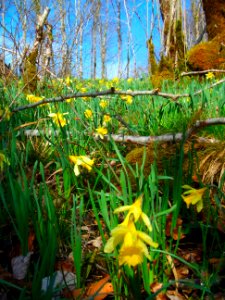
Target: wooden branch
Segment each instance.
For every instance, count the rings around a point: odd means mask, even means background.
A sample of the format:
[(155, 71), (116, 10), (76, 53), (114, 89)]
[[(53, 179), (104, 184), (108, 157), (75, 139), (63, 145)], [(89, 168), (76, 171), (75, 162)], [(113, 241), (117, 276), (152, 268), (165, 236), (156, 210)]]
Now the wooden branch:
[(182, 77), (185, 76), (198, 75), (202, 75), (206, 74), (210, 72), (215, 73), (225, 73), (225, 70), (213, 69), (207, 69), (209, 70), (195, 71), (187, 72), (183, 72), (179, 75)]
[(215, 125), (225, 125), (225, 118), (211, 118), (213, 119), (200, 120), (196, 121), (196, 123), (184, 133), (176, 133), (166, 134), (158, 136), (143, 136), (119, 135), (115, 134), (109, 135), (104, 136), (104, 140), (109, 141), (112, 139), (116, 142), (127, 143), (132, 143), (144, 145), (154, 142), (175, 142), (180, 141), (184, 139), (185, 140), (199, 130), (205, 127)]
[(95, 97), (105, 95), (110, 95), (114, 94), (114, 88), (111, 88), (110, 90), (95, 92), (79, 93), (79, 92), (62, 96), (51, 98), (44, 99), (40, 101), (22, 106), (14, 109), (10, 112), (16, 112), (24, 110), (29, 108), (33, 108), (41, 105), (44, 104), (60, 102), (64, 102), (66, 100), (71, 98), (90, 97)]
[[(201, 129), (208, 126), (221, 125), (225, 125), (225, 118), (210, 118), (212, 119), (200, 120), (196, 121), (186, 132), (182, 133), (174, 133), (166, 134), (158, 136), (137, 136), (127, 135), (115, 134), (105, 135), (103, 141), (108, 141), (112, 140), (116, 142), (125, 143), (133, 143), (142, 145), (146, 145), (153, 142), (175, 142), (188, 139), (192, 135)], [(38, 136), (45, 135), (52, 135), (56, 136), (60, 134), (60, 130), (53, 131), (49, 130), (28, 129), (28, 130), (23, 131), (23, 134), (28, 137)], [(220, 142), (217, 140), (202, 138), (200, 137), (200, 142)], [(68, 134), (72, 134), (69, 131)]]
[(171, 100), (176, 102), (179, 98), (191, 97), (193, 95), (195, 96), (202, 93), (202, 92), (206, 90), (214, 87), (221, 84), (221, 83), (225, 82), (225, 78), (210, 85), (203, 89), (201, 89), (197, 91), (192, 94), (187, 93), (183, 94), (173, 94), (169, 93), (159, 92), (159, 89), (154, 89), (150, 91), (125, 91), (117, 90), (113, 87), (109, 90), (83, 93), (79, 93), (79, 92), (57, 97), (44, 99), (41, 101), (29, 104), (13, 109), (12, 112), (16, 112), (31, 108), (33, 108), (39, 106), (43, 104), (58, 102), (62, 102), (70, 98), (92, 97), (95, 97), (109, 95), (130, 95), (134, 97), (137, 96), (143, 95), (160, 96), (164, 98), (171, 99)]

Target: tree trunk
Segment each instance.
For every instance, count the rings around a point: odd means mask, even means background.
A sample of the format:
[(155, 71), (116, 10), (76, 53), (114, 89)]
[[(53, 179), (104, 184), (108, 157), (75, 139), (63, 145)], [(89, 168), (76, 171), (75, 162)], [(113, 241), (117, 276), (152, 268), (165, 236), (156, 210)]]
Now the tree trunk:
[(203, 0), (203, 9), (205, 14), (206, 22), (206, 28), (208, 35), (208, 42), (201, 43), (192, 48), (189, 52), (188, 63), (190, 69), (200, 71), (198, 70), (219, 69), (225, 69), (225, 47), (224, 43), (225, 37), (225, 0)]
[(225, 0), (203, 0), (203, 7), (206, 19), (206, 27), (208, 35), (209, 40), (215, 39), (214, 38), (218, 35), (225, 37)]
[(117, 74), (118, 78), (120, 78), (122, 74), (121, 56), (122, 54), (122, 40), (121, 23), (121, 4), (120, 0), (117, 0), (117, 44), (118, 52), (117, 50), (118, 60), (118, 70)]

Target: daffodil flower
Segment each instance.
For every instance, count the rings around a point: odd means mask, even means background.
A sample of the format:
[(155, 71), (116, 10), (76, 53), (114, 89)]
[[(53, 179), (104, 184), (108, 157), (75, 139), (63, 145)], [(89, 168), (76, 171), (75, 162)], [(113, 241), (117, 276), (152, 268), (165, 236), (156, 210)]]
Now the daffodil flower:
[(158, 247), (158, 243), (155, 243), (150, 236), (143, 232), (136, 230), (134, 222), (134, 215), (132, 214), (127, 218), (120, 224), (111, 231), (111, 236), (107, 242), (104, 248), (104, 253), (109, 253), (113, 252), (118, 245), (122, 244), (121, 248), (119, 252), (119, 265), (126, 264), (131, 266), (135, 266), (143, 261), (143, 255), (150, 259), (150, 256), (146, 244), (147, 244), (153, 247)]
[(96, 130), (95, 136), (96, 138), (101, 137), (99, 138), (104, 139), (104, 134), (105, 136), (108, 132), (107, 128), (103, 127), (98, 127)]
[(89, 158), (90, 157), (82, 155), (80, 156), (76, 156), (70, 155), (69, 157), (70, 161), (74, 163), (74, 172), (76, 176), (79, 176), (80, 174), (80, 166), (84, 167), (85, 168), (90, 172), (91, 171), (94, 164), (94, 160)]
[(128, 232), (124, 238), (124, 242), (119, 252), (119, 256), (118, 258), (119, 264), (120, 266), (125, 264), (126, 265), (133, 266), (133, 267), (143, 262), (143, 257), (145, 256), (150, 260), (152, 259), (151, 258), (149, 254), (148, 249), (146, 245), (143, 241), (139, 239), (135, 240), (130, 232)]
[(206, 187), (199, 189), (192, 188), (192, 187), (188, 185), (183, 185), (185, 186), (181, 186), (185, 189), (188, 189), (182, 195), (183, 200), (184, 200), (187, 205), (187, 208), (189, 208), (190, 204), (195, 205), (196, 205), (197, 211), (198, 212), (200, 212), (203, 208), (203, 197), (204, 193), (207, 189)]
[(68, 76), (68, 78), (67, 76), (65, 80), (66, 84), (67, 85), (69, 86), (72, 82), (71, 78)]
[(215, 76), (212, 72), (208, 72), (206, 75), (206, 79), (212, 80)]
[(91, 119), (93, 117), (93, 113), (91, 109), (86, 109), (84, 113), (84, 114), (87, 119)]
[(5, 155), (5, 153), (4, 155), (1, 151), (0, 154), (0, 171), (2, 172), (4, 168), (4, 163), (8, 165), (10, 165), (10, 163), (8, 159)]
[(108, 101), (107, 101), (103, 99), (102, 99), (99, 104), (100, 107), (104, 109), (105, 108), (108, 106)]
[(67, 113), (61, 113), (57, 112), (59, 113), (50, 113), (48, 116), (52, 118), (54, 123), (58, 126), (64, 127), (67, 123), (66, 119), (62, 116), (69, 114)]
[(26, 97), (26, 98), (29, 102), (34, 103), (42, 100), (46, 97), (40, 96), (36, 96), (32, 94), (28, 94)]
[(135, 201), (132, 205), (128, 205), (122, 206), (114, 210), (114, 213), (118, 213), (126, 211), (128, 211), (128, 213), (126, 217), (126, 219), (130, 219), (129, 218), (132, 213), (134, 217), (134, 222), (136, 222), (140, 219), (142, 219), (142, 220), (149, 230), (150, 231), (152, 231), (152, 226), (150, 221), (147, 215), (142, 211), (143, 195), (140, 195)]
[(104, 115), (103, 118), (103, 125), (107, 125), (107, 122), (108, 124), (111, 120), (111, 117), (108, 115)]

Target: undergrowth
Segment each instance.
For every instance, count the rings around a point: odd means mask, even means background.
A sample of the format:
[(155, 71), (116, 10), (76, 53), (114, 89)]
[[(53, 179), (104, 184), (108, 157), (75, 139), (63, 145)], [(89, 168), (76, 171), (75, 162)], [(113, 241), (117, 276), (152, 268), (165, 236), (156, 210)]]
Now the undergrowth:
[[(71, 99), (10, 113), (15, 108), (29, 104), (28, 97), (22, 92), (18, 83), (13, 83), (6, 87), (1, 84), (0, 161), (1, 180), (0, 193), (0, 238), (1, 244), (0, 265), (9, 272), (13, 272), (11, 262), (14, 257), (31, 255), (29, 267), (23, 280), (0, 279), (2, 289), (10, 299), (50, 299), (61, 292), (65, 285), (54, 286), (57, 262), (69, 257), (73, 262), (75, 278), (74, 286), (85, 290), (87, 283), (97, 275), (109, 274), (113, 285), (113, 299), (153, 299), (161, 293), (175, 291), (190, 299), (213, 299), (213, 294), (218, 291), (224, 294), (222, 267), (224, 263), (224, 197), (225, 165), (224, 156), (218, 161), (219, 154), (222, 150), (218, 148), (210, 159), (216, 161), (211, 168), (219, 168), (220, 177), (208, 176), (204, 182), (204, 168), (199, 173), (202, 157), (203, 146), (195, 147), (197, 136), (216, 141), (220, 146), (224, 139), (224, 125), (206, 127), (188, 139), (189, 147), (187, 151), (187, 141), (164, 143), (145, 146), (132, 161), (127, 160), (128, 154), (141, 147), (128, 143), (116, 143), (110, 134), (141, 136), (155, 136), (170, 133), (184, 132), (198, 120), (225, 117), (224, 92), (225, 84), (218, 85), (194, 96), (195, 91), (206, 88), (211, 83), (204, 78), (200, 81), (187, 78), (175, 82), (163, 82), (162, 91), (166, 93), (187, 93), (191, 95), (176, 100), (155, 96), (138, 96), (130, 98), (122, 98), (118, 95)], [(147, 246), (151, 260), (144, 256), (142, 263), (133, 266), (119, 264), (119, 247), (112, 253), (105, 253), (104, 248), (110, 237), (110, 232), (122, 222), (126, 215), (113, 213), (118, 207), (132, 205), (141, 194), (143, 198), (142, 211), (148, 216), (153, 230), (149, 233), (143, 224), (137, 223), (138, 230), (145, 232), (158, 244), (157, 248)], [(40, 90), (31, 98), (35, 103), (35, 96), (49, 98), (75, 92), (97, 91), (112, 88), (124, 90), (152, 90), (151, 82), (147, 78), (134, 80), (88, 80), (80, 81), (72, 78), (64, 81), (49, 80), (40, 86)], [(197, 211), (195, 205), (188, 206), (182, 197), (184, 184), (196, 189), (206, 188), (203, 199), (203, 210)], [(48, 286), (43, 290), (43, 278), (49, 278)], [(98, 241), (97, 245), (88, 241)], [(108, 141), (103, 138), (107, 133)], [(83, 162), (88, 158), (88, 163)]]

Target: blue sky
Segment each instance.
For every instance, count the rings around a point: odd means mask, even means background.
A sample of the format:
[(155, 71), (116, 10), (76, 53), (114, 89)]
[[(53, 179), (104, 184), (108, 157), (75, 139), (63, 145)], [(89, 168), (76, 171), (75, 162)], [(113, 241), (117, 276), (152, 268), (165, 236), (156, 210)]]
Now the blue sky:
[[(159, 27), (160, 17), (157, 5), (157, 1), (141, 0), (142, 1), (126, 0), (127, 8), (130, 18), (130, 24), (132, 33), (131, 38), (133, 47), (130, 48), (131, 63), (130, 67), (131, 71), (130, 75), (132, 76), (133, 62), (134, 64), (133, 48), (136, 60), (138, 70), (145, 72), (147, 71), (148, 57), (146, 43), (147, 39), (152, 35), (155, 47), (155, 51), (158, 58), (161, 48)], [(107, 73), (108, 77), (113, 77), (117, 76), (118, 59), (117, 54), (116, 14), (115, 16), (116, 0), (109, 0), (109, 19), (110, 25), (108, 34), (107, 59)], [(13, 48), (14, 39), (22, 53), (23, 49), (21, 42), (23, 33), (19, 16), (15, 3), (20, 1), (6, 0), (5, 22), (7, 28), (12, 34), (6, 33), (6, 48)], [(48, 20), (53, 26), (54, 47), (56, 63), (60, 66), (62, 53), (60, 29), (60, 17), (59, 12), (56, 7), (56, 1), (43, 0), (42, 10), (48, 4), (51, 9)], [(84, 77), (90, 77), (91, 45), (91, 34), (90, 34), (92, 23), (91, 18), (85, 25), (83, 48), (84, 72)], [(127, 62), (127, 48), (128, 26), (127, 17), (124, 5), (124, 0), (121, 0), (121, 11), (122, 33), (122, 55), (121, 59), (124, 70), (124, 77), (126, 73), (125, 69)], [(73, 30), (75, 21), (74, 12), (74, 1), (65, 0), (66, 20), (67, 41), (69, 45), (74, 42), (74, 32)], [(35, 31), (35, 15), (32, 11), (32, 0), (26, 0), (27, 3), (26, 12), (28, 28), (26, 42), (28, 46), (32, 47)], [(99, 38), (97, 50), (98, 57), (97, 61), (98, 77), (100, 76), (100, 55)], [(8, 63), (12, 58), (11, 52), (6, 52), (6, 59)], [(72, 60), (71, 64), (75, 70), (74, 62)], [(3, 31), (1, 27), (0, 35), (2, 36)], [(152, 29), (151, 25), (152, 21), (154, 25)], [(80, 0), (83, 4), (85, 0)], [(2, 46), (2, 38), (0, 42)]]

